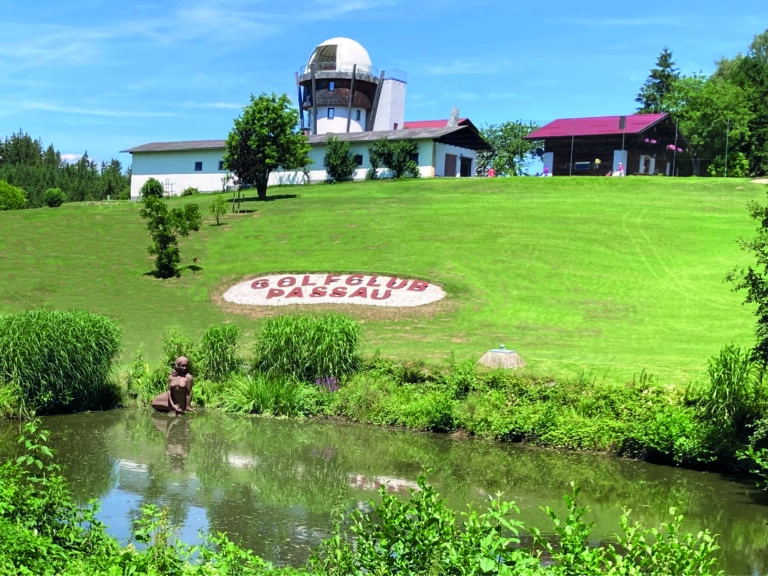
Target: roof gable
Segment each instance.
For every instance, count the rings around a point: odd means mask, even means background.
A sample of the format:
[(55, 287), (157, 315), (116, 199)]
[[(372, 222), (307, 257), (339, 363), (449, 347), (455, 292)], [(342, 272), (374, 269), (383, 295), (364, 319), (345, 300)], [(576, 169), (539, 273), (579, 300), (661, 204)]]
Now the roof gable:
[(669, 116), (665, 113), (658, 114), (638, 114), (625, 116), (626, 120), (625, 129), (619, 129), (620, 116), (612, 116), (558, 119), (527, 135), (525, 139), (543, 139), (555, 137), (578, 136), (591, 136), (617, 134), (630, 134), (641, 133)]

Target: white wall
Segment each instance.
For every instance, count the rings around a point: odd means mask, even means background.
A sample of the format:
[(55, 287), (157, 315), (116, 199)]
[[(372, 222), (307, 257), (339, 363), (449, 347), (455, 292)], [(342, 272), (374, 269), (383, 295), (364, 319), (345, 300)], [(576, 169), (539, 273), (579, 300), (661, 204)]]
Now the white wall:
[[(203, 150), (133, 153), (132, 157), (131, 198), (136, 200), (140, 195), (140, 189), (149, 178), (155, 178), (163, 184), (168, 195), (180, 195), (185, 188), (194, 187), (203, 192), (222, 190), (222, 179), (227, 173), (223, 170), (219, 170), (219, 163), (223, 160), (224, 148)], [(202, 171), (195, 171), (195, 162), (202, 162)]]
[(373, 128), (374, 131), (387, 130), (402, 129), (404, 121), (405, 103), (406, 83), (402, 81), (394, 79), (383, 80)]
[[(334, 107), (334, 118), (328, 119), (328, 107), (319, 106), (317, 109), (317, 134), (336, 133), (345, 133), (347, 124), (347, 106), (338, 106)], [(366, 118), (366, 111), (361, 108), (353, 108), (351, 110), (352, 119), (350, 122), (349, 132), (363, 132)], [(356, 110), (360, 110), (360, 121), (355, 120), (356, 116)], [(309, 111), (311, 130), (312, 111)]]
[[(455, 146), (441, 143), (437, 143), (435, 149), (435, 159), (434, 163), (435, 169), (435, 176), (442, 177), (456, 177), (460, 176), (461, 162), (461, 158), (472, 157), (472, 167), (471, 174), (474, 175), (476, 167), (476, 151), (462, 148)], [(446, 154), (452, 154), (457, 157), (455, 174), (445, 174), (445, 158)]]
[[(168, 195), (180, 195), (185, 188), (194, 187), (203, 192), (214, 192), (222, 190), (225, 171), (212, 170), (223, 157), (224, 149), (217, 151), (213, 150), (199, 152), (191, 151), (174, 151), (133, 154), (131, 185), (131, 200), (137, 200), (140, 196), (140, 190), (149, 178), (154, 178), (163, 184)], [(421, 177), (430, 178), (436, 176), (443, 176), (445, 153), (457, 155), (457, 173), (448, 176), (459, 176), (460, 158), (472, 157), (472, 176), (476, 166), (476, 151), (434, 142), (430, 139), (416, 141), (419, 158), (419, 172)], [(309, 168), (309, 181), (314, 182), (322, 182), (328, 179), (324, 166), (325, 144), (320, 144), (312, 147), (309, 154), (312, 163)], [(268, 186), (303, 184), (308, 181), (304, 171), (273, 171), (269, 178)], [(364, 180), (370, 167), (369, 142), (350, 142), (350, 151), (352, 155), (363, 155), (362, 164), (354, 173), (353, 180)], [(203, 161), (203, 172), (194, 172), (194, 161)], [(384, 178), (392, 176), (388, 169), (379, 169), (378, 175)], [(188, 171), (181, 172), (178, 168), (188, 168)]]

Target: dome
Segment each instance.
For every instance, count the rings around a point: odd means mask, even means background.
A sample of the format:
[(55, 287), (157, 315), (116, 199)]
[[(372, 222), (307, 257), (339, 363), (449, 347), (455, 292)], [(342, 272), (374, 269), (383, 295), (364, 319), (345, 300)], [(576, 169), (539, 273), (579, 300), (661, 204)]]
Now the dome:
[(362, 45), (350, 38), (337, 37), (325, 41), (317, 46), (310, 57), (307, 67), (308, 69), (314, 62), (317, 71), (330, 71), (351, 72), (355, 64), (358, 71), (370, 73), (372, 65), (368, 53)]

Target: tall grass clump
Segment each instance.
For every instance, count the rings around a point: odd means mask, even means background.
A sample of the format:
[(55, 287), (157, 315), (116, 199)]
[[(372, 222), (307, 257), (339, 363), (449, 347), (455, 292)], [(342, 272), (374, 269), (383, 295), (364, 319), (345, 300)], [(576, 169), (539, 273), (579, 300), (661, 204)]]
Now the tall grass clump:
[(229, 324), (220, 326), (213, 326), (206, 329), (201, 338), (197, 351), (203, 374), (206, 379), (219, 381), (230, 375), (239, 373), (242, 369), (242, 362), (237, 356), (241, 330), (235, 325)]
[(0, 385), (11, 388), (11, 393), (2, 395), (7, 399), (17, 389), (20, 403), (19, 412), (34, 413), (49, 413), (80, 410), (112, 406), (117, 400), (116, 390), (110, 380), (114, 360), (120, 352), (121, 329), (115, 322), (105, 316), (81, 311), (29, 311), (15, 314), (0, 315)]
[(262, 414), (276, 416), (294, 416), (307, 415), (313, 412), (316, 404), (315, 397), (319, 394), (317, 390), (293, 379), (277, 378), (270, 377), (264, 374), (239, 375), (232, 378), (220, 392), (220, 403), (223, 410), (243, 414)]
[(358, 322), (346, 316), (337, 313), (323, 316), (289, 315), (272, 318), (265, 323), (255, 348), (256, 365), (259, 370), (272, 376), (291, 377), (304, 382), (313, 382), (320, 377), (333, 377), (339, 380), (357, 371), (361, 364), (358, 350), (361, 328)]

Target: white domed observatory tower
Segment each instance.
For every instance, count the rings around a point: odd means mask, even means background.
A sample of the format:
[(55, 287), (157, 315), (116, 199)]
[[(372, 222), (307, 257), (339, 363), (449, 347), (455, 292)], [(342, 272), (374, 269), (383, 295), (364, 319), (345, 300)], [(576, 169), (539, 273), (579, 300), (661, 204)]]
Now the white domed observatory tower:
[(357, 42), (348, 38), (334, 38), (325, 41), (315, 48), (306, 66), (296, 76), (301, 114), (301, 128), (311, 134), (317, 134), (403, 129), (406, 83), (403, 73), (386, 75), (385, 71), (378, 75), (374, 69), (367, 51)]

